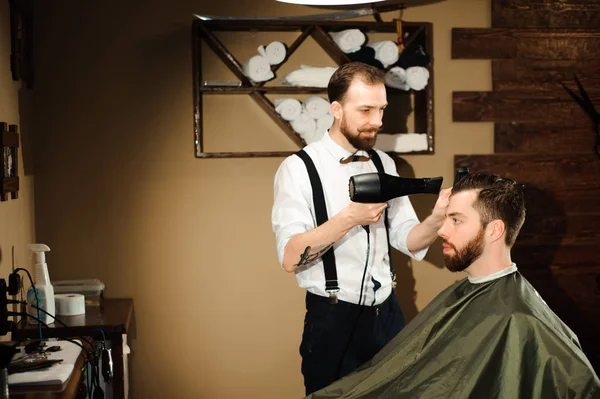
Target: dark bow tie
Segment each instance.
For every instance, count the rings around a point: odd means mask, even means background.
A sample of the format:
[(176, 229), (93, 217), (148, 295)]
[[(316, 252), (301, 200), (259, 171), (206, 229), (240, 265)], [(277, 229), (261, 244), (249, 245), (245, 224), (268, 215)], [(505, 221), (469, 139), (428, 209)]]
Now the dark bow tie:
[(370, 155), (367, 155), (369, 156), (352, 154), (351, 155), (345, 158), (340, 159), (340, 164), (347, 164), (351, 162), (366, 162), (372, 159)]

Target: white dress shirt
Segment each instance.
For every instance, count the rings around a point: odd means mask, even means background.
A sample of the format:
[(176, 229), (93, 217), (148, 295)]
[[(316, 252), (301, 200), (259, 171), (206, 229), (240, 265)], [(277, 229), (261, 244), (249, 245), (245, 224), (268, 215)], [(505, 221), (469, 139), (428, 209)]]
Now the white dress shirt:
[[(276, 237), (277, 253), (281, 265), (285, 247), (292, 236), (317, 228), (312, 195), (312, 190), (306, 166), (299, 156), (293, 155), (284, 160), (276, 173), (274, 187), (274, 203), (272, 213), (272, 224)], [(378, 171), (372, 161), (340, 164), (339, 160), (352, 154), (334, 142), (327, 132), (322, 139), (304, 148), (313, 161), (318, 172), (323, 187), (328, 216), (332, 218), (350, 203), (348, 183), (351, 176)], [(338, 298), (343, 301), (359, 304), (361, 284), (367, 258), (367, 232), (360, 226), (356, 226), (334, 244), (334, 250), (339, 288)], [(382, 303), (390, 294), (392, 290), (387, 237), (383, 216), (377, 224), (370, 225), (370, 249), (367, 268), (365, 275), (361, 304), (374, 305)], [(413, 255), (407, 248), (406, 242), (409, 231), (420, 222), (407, 196), (388, 200), (388, 214), (390, 230), (390, 242), (393, 247), (414, 259), (421, 260), (427, 252), (426, 248)], [(327, 297), (322, 258), (318, 259), (296, 270), (296, 276), (299, 286), (314, 294)], [(387, 174), (398, 176), (394, 161), (384, 152), (377, 150)], [(373, 279), (382, 285), (375, 293)]]

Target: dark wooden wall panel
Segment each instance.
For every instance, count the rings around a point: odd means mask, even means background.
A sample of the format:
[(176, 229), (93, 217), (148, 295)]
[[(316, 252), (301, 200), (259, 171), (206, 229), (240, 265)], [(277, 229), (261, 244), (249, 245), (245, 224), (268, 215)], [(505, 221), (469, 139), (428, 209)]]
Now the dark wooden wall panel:
[(496, 123), (494, 127), (494, 151), (497, 153), (504, 153), (508, 152), (519, 153), (592, 153), (594, 148), (595, 142), (594, 132), (590, 129), (591, 123), (584, 122), (582, 127), (574, 127), (568, 123), (571, 119), (563, 121), (564, 125), (541, 123)]
[(600, 54), (597, 50), (600, 46), (600, 30), (548, 29), (538, 29), (476, 28), (452, 28), (452, 59), (508, 59), (513, 58), (537, 60), (587, 60), (600, 58)]
[(561, 244), (552, 240), (541, 245), (528, 245), (518, 239), (512, 251), (512, 257), (514, 261), (519, 262), (521, 268), (533, 269), (546, 268), (550, 268), (556, 273), (579, 273), (580, 268), (589, 269), (600, 273), (600, 252), (595, 244), (569, 245)]
[(526, 62), (516, 59), (509, 60), (492, 60), (493, 91), (506, 90), (544, 90), (553, 91), (562, 90), (561, 82), (572, 87), (575, 74), (586, 89), (600, 89), (600, 59), (592, 60), (530, 60)]
[(521, 268), (521, 272), (532, 284), (551, 308), (578, 336), (584, 351), (592, 363), (598, 366), (600, 349), (597, 332), (600, 331), (600, 319), (597, 315), (597, 304), (600, 298), (593, 284), (598, 271), (593, 269), (579, 269), (577, 274), (569, 275), (556, 274), (549, 270), (530, 270)]
[[(467, 165), (473, 170), (487, 169), (493, 172), (503, 172), (507, 177), (516, 178), (522, 182), (537, 182), (544, 183), (549, 187), (555, 187), (572, 186), (576, 184), (584, 185), (596, 189), (600, 189), (600, 161), (595, 154), (562, 154), (558, 156), (554, 154), (493, 154), (489, 155), (455, 155), (455, 165)], [(600, 206), (600, 191), (599, 193), (599, 208)]]
[[(526, 185), (526, 200), (528, 208), (528, 217), (531, 218), (535, 215), (544, 215), (553, 217), (566, 214), (595, 214), (600, 213), (600, 162), (595, 154), (493, 154), (489, 155), (455, 155), (455, 166), (467, 166), (470, 170), (491, 173), (514, 179), (519, 182)], [(598, 229), (597, 225), (593, 228)]]
[(512, 258), (548, 304), (578, 335), (583, 348), (596, 370), (600, 372), (600, 244), (600, 159), (594, 151), (595, 139), (592, 121), (564, 89), (561, 83), (576, 91), (575, 74), (596, 105), (600, 109), (600, 0), (490, 0), (492, 7), (492, 29), (457, 28), (452, 30), (452, 59), (488, 59), (492, 61), (492, 92), (453, 92), (453, 119), (462, 122), (495, 122), (494, 155), (456, 155), (455, 166), (468, 166), (472, 172), (488, 172), (511, 178), (525, 185), (527, 218), (512, 252)]
[[(594, 279), (591, 277), (600, 272), (596, 267), (573, 269), (574, 273), (568, 273), (556, 272), (552, 269), (546, 270), (532, 270), (521, 267), (522, 272), (530, 278), (536, 279), (553, 278), (553, 282), (546, 282), (546, 286), (552, 287), (568, 297), (569, 302), (580, 303), (584, 305), (591, 305), (600, 299), (600, 294), (594, 293)], [(556, 304), (566, 311), (576, 311), (577, 307), (574, 303)], [(589, 320), (596, 328), (600, 328), (600, 318)], [(547, 293), (544, 297), (547, 301), (553, 296), (551, 291), (549, 296)], [(554, 295), (558, 292), (554, 290)], [(565, 305), (570, 306), (565, 308)]]
[[(544, 91), (518, 90), (520, 91), (470, 92), (453, 92), (453, 120), (466, 122), (483, 121), (504, 123), (521, 122), (554, 123), (563, 125), (568, 121), (575, 127), (591, 127), (591, 121), (577, 103), (572, 100), (565, 91), (561, 92), (557, 91), (550, 92)], [(593, 102), (600, 103), (600, 91), (595, 90), (588, 93)]]
[[(555, 241), (563, 245), (573, 245), (577, 244), (582, 245), (593, 244), (600, 248), (600, 230), (596, 227), (600, 225), (600, 212), (597, 214), (567, 214), (559, 213), (555, 215), (547, 214), (542, 215), (538, 214), (533, 214), (531, 218), (527, 221), (528, 225), (522, 231), (519, 238), (522, 244), (527, 245), (543, 245), (550, 240)], [(529, 203), (527, 208), (533, 208), (538, 205), (534, 203)]]
[(600, 1), (594, 0), (492, 0), (492, 26), (496, 28), (519, 28), (542, 27), (571, 28), (597, 28), (600, 24)]

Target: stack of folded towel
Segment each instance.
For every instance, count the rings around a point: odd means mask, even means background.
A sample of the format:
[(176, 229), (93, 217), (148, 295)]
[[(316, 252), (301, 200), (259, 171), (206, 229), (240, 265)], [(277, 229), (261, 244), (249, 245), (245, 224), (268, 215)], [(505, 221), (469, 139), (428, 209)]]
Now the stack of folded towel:
[(329, 34), (341, 50), (345, 53), (353, 53), (360, 50), (362, 46), (366, 41), (366, 37), (363, 32), (358, 29), (347, 29), (345, 30)]
[(367, 40), (366, 36), (358, 29), (348, 29), (329, 34), (341, 50), (347, 54), (352, 61), (359, 61), (383, 69), (387, 69), (385, 79), (386, 85), (403, 90), (421, 90), (427, 86), (430, 75), (427, 67), (430, 63), (430, 58), (426, 53), (421, 45), (413, 44), (400, 53), (397, 45), (392, 39), (365, 44)]
[(398, 61), (399, 57), (399, 53), (397, 44), (390, 40), (381, 41), (366, 45), (372, 48), (376, 51), (375, 52), (374, 58), (382, 64), (384, 68), (394, 64)]
[(426, 87), (430, 75), (428, 69), (423, 67), (410, 67), (406, 69), (396, 66), (386, 72), (385, 77), (385, 81), (386, 85), (402, 90), (411, 90), (419, 91)]
[(295, 99), (279, 99), (275, 100), (275, 109), (280, 115), (284, 119), (290, 123), (294, 131), (300, 135), (307, 145), (320, 139), (333, 123), (334, 119), (330, 112), (330, 105), (328, 101), (322, 97), (318, 96), (308, 96), (303, 103)]
[(259, 46), (257, 50), (259, 54), (267, 59), (270, 65), (277, 65), (281, 63), (285, 60), (287, 53), (286, 48), (284, 44), (278, 41), (275, 41), (266, 46)]
[(300, 68), (289, 73), (282, 79), (282, 84), (291, 86), (314, 87), (326, 88), (332, 75), (338, 69), (335, 67), (313, 67), (305, 65), (301, 65)]
[(387, 152), (407, 153), (412, 152), (427, 151), (429, 147), (428, 135), (424, 133), (413, 133), (391, 134), (387, 134), (379, 133), (377, 136), (376, 147), (381, 150)]
[(286, 48), (284, 44), (278, 41), (274, 41), (265, 47), (261, 45), (257, 50), (258, 54), (245, 61), (242, 66), (242, 70), (245, 76), (249, 78), (253, 82), (262, 82), (270, 80), (275, 76), (270, 66), (279, 64), (285, 60), (286, 56)]

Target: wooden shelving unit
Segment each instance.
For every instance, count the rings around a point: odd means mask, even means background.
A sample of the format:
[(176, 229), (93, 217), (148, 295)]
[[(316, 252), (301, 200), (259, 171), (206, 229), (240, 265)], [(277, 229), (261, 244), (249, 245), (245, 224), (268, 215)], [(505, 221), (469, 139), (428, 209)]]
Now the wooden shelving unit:
[[(253, 83), (243, 73), (241, 64), (222, 43), (214, 33), (219, 31), (232, 32), (248, 32), (252, 31), (269, 32), (300, 32), (299, 36), (287, 49), (286, 59), (282, 63), (271, 67), (274, 73), (283, 65), (308, 37), (312, 37), (339, 66), (352, 60), (340, 49), (328, 33), (348, 29), (359, 29), (364, 33), (396, 33), (396, 24), (391, 22), (345, 21), (268, 21), (240, 19), (206, 20), (194, 19), (192, 27), (194, 97), (194, 132), (196, 158), (279, 157), (290, 155), (291, 151), (271, 152), (206, 152), (203, 143), (203, 96), (214, 94), (248, 94), (301, 149), (306, 144), (300, 135), (293, 130), (290, 124), (279, 116), (273, 103), (267, 98), (266, 94), (326, 94), (326, 88), (311, 87), (265, 86), (265, 82)], [(403, 30), (407, 36), (404, 40), (405, 49), (412, 43), (420, 43), (432, 59), (428, 67), (430, 75), (428, 86), (423, 90), (414, 92), (414, 109), (415, 131), (428, 134), (428, 150), (410, 154), (433, 154), (434, 122), (433, 93), (433, 44), (432, 25), (427, 23), (403, 22)], [(202, 55), (201, 46), (203, 40), (240, 81), (240, 86), (204, 86), (202, 74)], [(388, 93), (401, 91), (388, 88)]]

